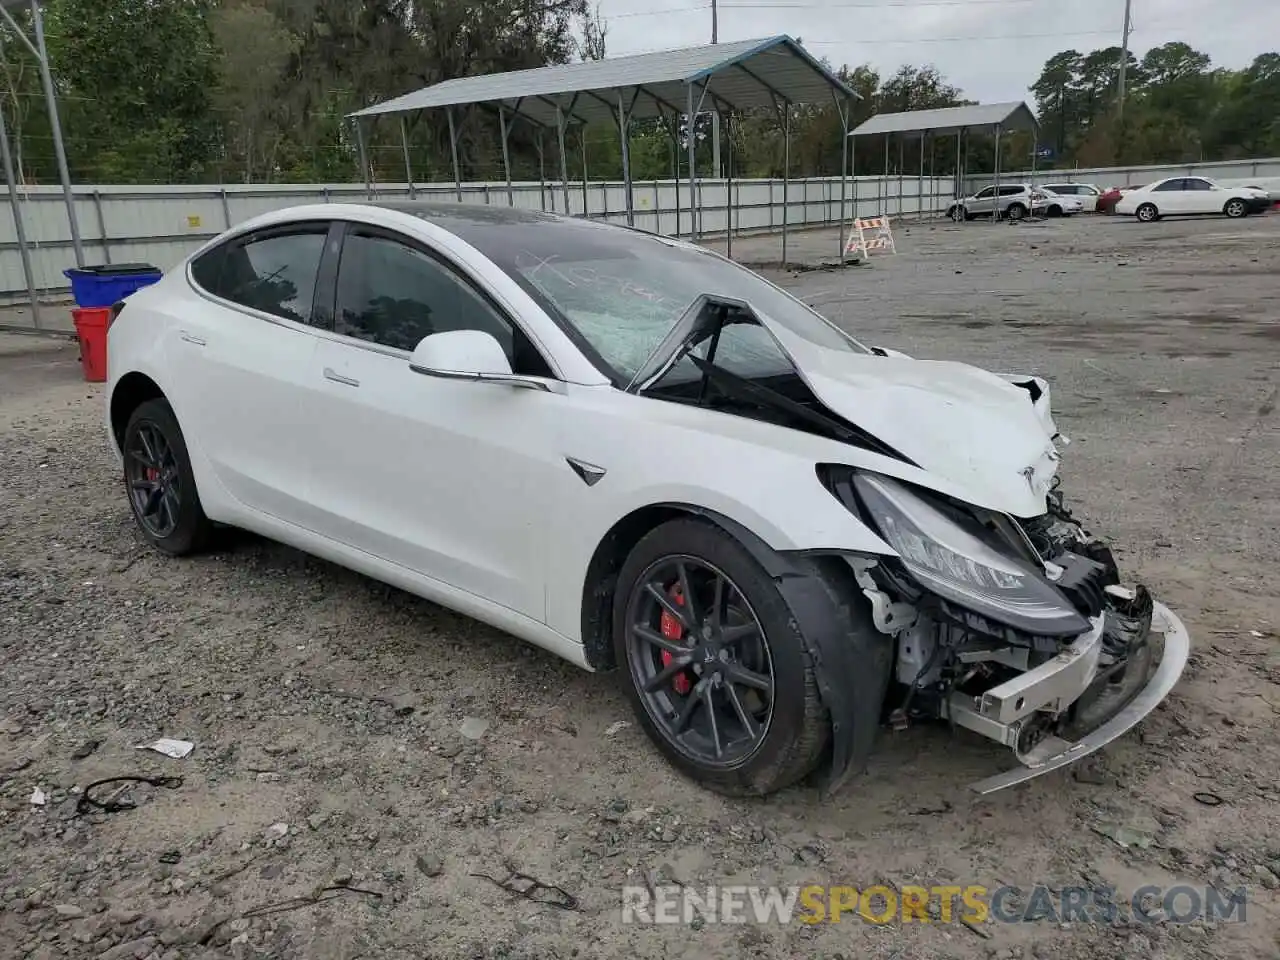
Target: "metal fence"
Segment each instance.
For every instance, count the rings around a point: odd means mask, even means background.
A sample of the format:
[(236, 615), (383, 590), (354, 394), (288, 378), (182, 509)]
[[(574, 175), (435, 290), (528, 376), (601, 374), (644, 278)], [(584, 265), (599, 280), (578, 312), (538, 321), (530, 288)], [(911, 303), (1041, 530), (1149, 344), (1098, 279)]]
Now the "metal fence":
[[(266, 211), (304, 203), (364, 200), (365, 188), (358, 184), (330, 185), (128, 186), (81, 186), (74, 189), (75, 204), (88, 263), (148, 262), (165, 269), (229, 226)], [(694, 195), (701, 237), (724, 235), (731, 213), (734, 233), (746, 233), (834, 224), (841, 216), (841, 180), (833, 177), (791, 180), (701, 180)], [(61, 272), (75, 263), (62, 190), (55, 186), (21, 187), (18, 198), (32, 264), (33, 283), (42, 298), (63, 298), (70, 286)], [(567, 195), (561, 183), (520, 182), (511, 186), (493, 182), (463, 184), (463, 201), (565, 211), (608, 220), (625, 223), (625, 186), (620, 182), (570, 183)], [(907, 217), (944, 212), (954, 189), (952, 177), (925, 178), (909, 174), (850, 178), (845, 182), (847, 218), (880, 214)], [(1002, 180), (1081, 181), (1107, 186), (1141, 183), (1173, 175), (1207, 175), (1230, 185), (1264, 180), (1263, 187), (1280, 182), (1280, 158), (1221, 163), (1003, 173)], [(636, 226), (661, 233), (686, 236), (691, 233), (689, 186), (685, 181), (637, 181), (633, 187)], [(10, 205), (0, 202), (0, 304), (22, 304), (30, 300)], [(380, 184), (373, 189), (377, 198), (455, 199), (453, 184)], [(980, 189), (990, 175), (966, 177), (969, 190)]]
[[(367, 195), (362, 184), (332, 185), (144, 186), (85, 186), (75, 188), (75, 202), (87, 263), (105, 264), (143, 261), (166, 269), (228, 227), (270, 210), (306, 203), (363, 201)], [(841, 211), (840, 178), (800, 180), (700, 181), (695, 196), (701, 237), (724, 235), (730, 214), (729, 191), (733, 191), (733, 232), (747, 233), (812, 226), (838, 223)], [(34, 284), (42, 298), (63, 295), (70, 287), (62, 271), (75, 265), (63, 196), (59, 188), (41, 186), (20, 190), (20, 207), (31, 257)], [(861, 177), (846, 181), (845, 214), (911, 216), (931, 212), (951, 194), (951, 178), (897, 178)], [(635, 226), (669, 235), (689, 235), (692, 231), (688, 183), (667, 180), (634, 183)], [(490, 183), (463, 183), (462, 200), (564, 212), (567, 198), (562, 184), (514, 183)], [(567, 195), (569, 213), (625, 223), (625, 188), (622, 182), (571, 183)], [(0, 202), (0, 298), (11, 305), (30, 299), (9, 205)], [(374, 189), (375, 198), (456, 199), (454, 185), (378, 184)]]
[[(1225, 186), (1246, 186), (1263, 179), (1274, 183), (1280, 179), (1280, 157), (1209, 163), (1176, 164), (1123, 167), (1080, 168), (1069, 170), (1001, 172), (1003, 182), (1076, 182), (1091, 183), (1105, 188), (1139, 185), (1174, 176), (1204, 176), (1218, 181)], [(991, 174), (966, 176), (967, 189), (973, 192), (991, 182)], [(1267, 183), (1260, 184), (1267, 189)]]

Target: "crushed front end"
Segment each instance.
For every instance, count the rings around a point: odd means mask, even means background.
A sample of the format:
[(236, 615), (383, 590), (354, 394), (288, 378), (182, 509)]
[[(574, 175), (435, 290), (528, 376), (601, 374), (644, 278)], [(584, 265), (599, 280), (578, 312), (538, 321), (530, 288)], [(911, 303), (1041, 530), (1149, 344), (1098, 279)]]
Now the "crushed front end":
[(896, 661), (886, 720), (897, 729), (921, 719), (945, 721), (1010, 747), (1022, 766), (972, 785), (979, 793), (990, 793), (1075, 762), (1127, 732), (1164, 699), (1182, 674), (1189, 652), (1189, 638), (1181, 621), (1142, 586), (1123, 585), (1111, 550), (1084, 530), (1067, 509), (1055, 480), (1043, 515), (1027, 520), (977, 508), (880, 476), (843, 469), (823, 473), (826, 487), (883, 536), (898, 557), (849, 557), (858, 584), (870, 601), (876, 628), (896, 639)]

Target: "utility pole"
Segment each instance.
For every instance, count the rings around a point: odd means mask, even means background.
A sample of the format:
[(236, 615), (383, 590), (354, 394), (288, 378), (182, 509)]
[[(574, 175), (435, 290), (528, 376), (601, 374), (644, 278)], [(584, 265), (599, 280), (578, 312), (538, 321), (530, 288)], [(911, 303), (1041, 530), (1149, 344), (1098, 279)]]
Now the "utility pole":
[(1123, 116), (1124, 103), (1126, 90), (1126, 82), (1127, 62), (1129, 54), (1129, 42), (1131, 30), (1131, 0), (1125, 0), (1124, 15), (1122, 34), (1122, 52), (1119, 66), (1117, 112), (1118, 119)]
[[(715, 108), (713, 103), (712, 123), (713, 127), (713, 164), (714, 176), (718, 179), (724, 174), (721, 164), (720, 119), (719, 111)], [(711, 43), (715, 46), (718, 42), (718, 15), (717, 0), (711, 0), (712, 29), (711, 36)]]

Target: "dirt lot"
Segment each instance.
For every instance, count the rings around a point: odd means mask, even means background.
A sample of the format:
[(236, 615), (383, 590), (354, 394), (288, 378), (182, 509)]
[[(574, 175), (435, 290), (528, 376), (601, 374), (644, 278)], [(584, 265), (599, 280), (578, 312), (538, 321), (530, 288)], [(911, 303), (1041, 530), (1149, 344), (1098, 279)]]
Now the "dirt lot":
[[(613, 678), (587, 675), (495, 631), (290, 550), (243, 535), (197, 561), (167, 561), (139, 544), (102, 438), (100, 388), (79, 383), (75, 347), (9, 337), (0, 348), (0, 797), (0, 955), (5, 957), (580, 958), (625, 956), (962, 958), (1263, 957), (1280, 950), (1280, 749), (1275, 736), (1280, 687), (1278, 360), (1280, 356), (1280, 215), (1243, 221), (1135, 223), (1104, 218), (1021, 226), (923, 225), (899, 229), (899, 255), (867, 267), (789, 274), (782, 281), (872, 344), (1048, 376), (1068, 448), (1065, 475), (1078, 509), (1113, 539), (1127, 568), (1184, 617), (1193, 634), (1194, 660), (1168, 704), (1093, 764), (980, 799), (964, 786), (1008, 763), (1001, 751), (965, 734), (925, 728), (885, 734), (870, 771), (830, 800), (798, 788), (764, 802), (730, 801), (700, 790), (665, 767), (634, 725)], [(1143, 884), (1249, 887), (1246, 923), (986, 924), (867, 923), (847, 916), (840, 925), (635, 927), (620, 924), (620, 887), (657, 878), (690, 883), (1108, 885), (1126, 895)], [(77, 816), (77, 795), (88, 782), (119, 775), (181, 776), (176, 787), (133, 787), (134, 809)], [(526, 903), (473, 874), (505, 875), (504, 861), (579, 898), (577, 911)], [(184, 761), (133, 748), (162, 734), (197, 744)], [(792, 250), (827, 253), (831, 235), (805, 235)], [(1118, 825), (1138, 831), (1130, 848), (1102, 835)], [(768, 239), (737, 249), (765, 259)]]

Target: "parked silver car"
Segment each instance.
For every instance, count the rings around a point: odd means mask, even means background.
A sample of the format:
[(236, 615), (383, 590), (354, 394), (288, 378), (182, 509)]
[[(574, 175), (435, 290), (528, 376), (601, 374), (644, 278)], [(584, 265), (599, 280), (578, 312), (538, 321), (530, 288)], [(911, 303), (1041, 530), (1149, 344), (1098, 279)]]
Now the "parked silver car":
[[(959, 222), (993, 215), (998, 208), (1001, 219), (1020, 220), (1034, 212), (1038, 215), (1048, 213), (1049, 202), (1047, 196), (1029, 183), (1011, 183), (1000, 185), (998, 189), (994, 186), (988, 186), (971, 196), (957, 200), (948, 207), (947, 216)], [(1065, 215), (1080, 211), (1080, 204), (1075, 198), (1054, 196), (1052, 204), (1060, 208), (1057, 212)]]

